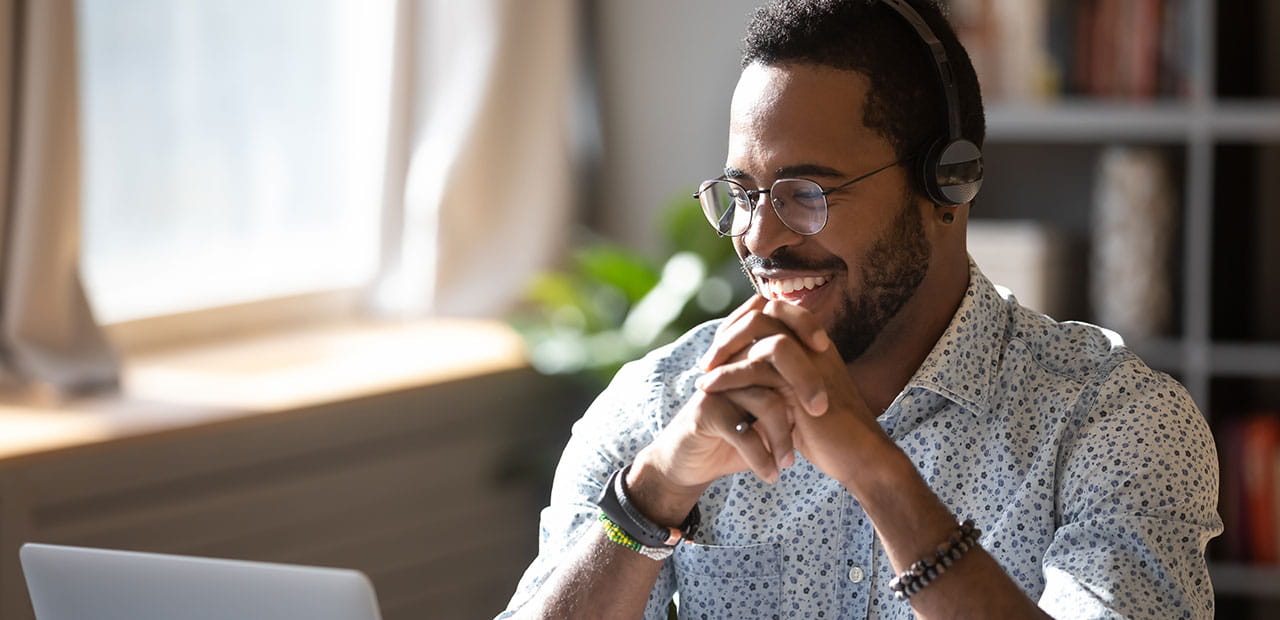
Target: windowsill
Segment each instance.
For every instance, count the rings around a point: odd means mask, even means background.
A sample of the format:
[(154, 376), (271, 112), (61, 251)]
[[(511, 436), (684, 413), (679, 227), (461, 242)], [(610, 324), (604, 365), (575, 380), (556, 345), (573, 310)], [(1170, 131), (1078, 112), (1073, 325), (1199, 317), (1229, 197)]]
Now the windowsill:
[(120, 393), (49, 404), (0, 404), (0, 465), (116, 441), (275, 414), (307, 410), (329, 404), (426, 386), (481, 375), (525, 367), (520, 338), (502, 323), (456, 319), (435, 319), (403, 322), (350, 321), (132, 356), (124, 371)]

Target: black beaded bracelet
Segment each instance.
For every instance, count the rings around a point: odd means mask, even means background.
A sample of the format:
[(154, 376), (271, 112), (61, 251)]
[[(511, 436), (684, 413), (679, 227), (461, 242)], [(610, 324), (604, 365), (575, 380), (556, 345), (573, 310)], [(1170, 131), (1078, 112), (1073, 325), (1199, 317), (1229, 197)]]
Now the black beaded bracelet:
[(905, 571), (890, 581), (889, 585), (896, 600), (906, 600), (917, 593), (943, 573), (957, 560), (976, 545), (981, 533), (972, 520), (966, 519), (946, 541), (938, 546), (935, 555), (931, 558), (924, 558), (914, 563)]

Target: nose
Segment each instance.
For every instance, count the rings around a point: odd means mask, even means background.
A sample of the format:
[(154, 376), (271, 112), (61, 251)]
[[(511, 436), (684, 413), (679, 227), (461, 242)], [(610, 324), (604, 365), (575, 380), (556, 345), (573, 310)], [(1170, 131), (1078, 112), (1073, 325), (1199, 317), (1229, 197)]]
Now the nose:
[(740, 238), (748, 253), (763, 257), (768, 257), (781, 248), (798, 243), (804, 237), (786, 226), (779, 217), (772, 203), (772, 195), (762, 192), (757, 198), (757, 204), (747, 230)]

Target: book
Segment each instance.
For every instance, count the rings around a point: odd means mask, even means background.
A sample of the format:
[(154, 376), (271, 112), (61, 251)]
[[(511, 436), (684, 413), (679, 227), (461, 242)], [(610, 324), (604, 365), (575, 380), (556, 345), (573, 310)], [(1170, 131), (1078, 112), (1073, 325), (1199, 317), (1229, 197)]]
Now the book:
[(1245, 421), (1241, 439), (1242, 459), (1241, 464), (1244, 531), (1248, 549), (1246, 559), (1255, 564), (1276, 564), (1280, 559), (1280, 542), (1277, 538), (1277, 522), (1280, 518), (1280, 497), (1278, 497), (1277, 460), (1280, 456), (1280, 415), (1268, 413), (1253, 414)]
[(1191, 12), (1185, 0), (951, 0), (952, 23), (970, 55), (985, 93), (990, 100), (1018, 101), (1076, 95), (1142, 101), (1160, 97), (1185, 95), (1190, 59)]

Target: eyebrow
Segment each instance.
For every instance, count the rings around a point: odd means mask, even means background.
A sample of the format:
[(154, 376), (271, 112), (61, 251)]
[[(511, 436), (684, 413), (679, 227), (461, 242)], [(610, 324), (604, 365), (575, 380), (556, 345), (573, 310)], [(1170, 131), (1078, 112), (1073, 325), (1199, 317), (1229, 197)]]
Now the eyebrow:
[[(832, 178), (847, 177), (847, 174), (830, 167), (817, 164), (806, 163), (781, 167), (774, 172), (776, 178), (806, 177), (828, 177)], [(735, 180), (752, 179), (753, 177), (743, 170), (727, 166), (724, 170), (724, 178)]]

